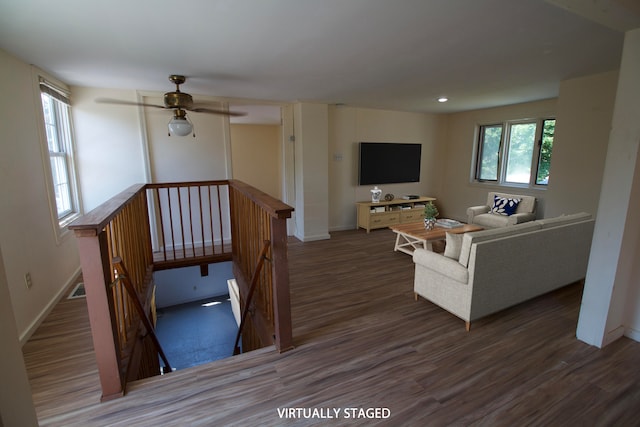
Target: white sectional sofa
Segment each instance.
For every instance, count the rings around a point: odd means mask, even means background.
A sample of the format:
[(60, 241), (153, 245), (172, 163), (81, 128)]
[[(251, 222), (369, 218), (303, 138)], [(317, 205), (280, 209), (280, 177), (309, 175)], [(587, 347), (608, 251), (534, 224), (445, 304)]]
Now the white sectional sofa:
[(548, 292), (583, 279), (586, 274), (594, 224), (591, 214), (579, 213), (524, 223), (502, 228), (491, 229), (460, 235), (447, 234), (447, 245), (444, 254), (418, 249), (412, 254), (415, 267), (414, 289), (416, 301), (421, 296), (464, 320), (468, 331), (473, 321)]

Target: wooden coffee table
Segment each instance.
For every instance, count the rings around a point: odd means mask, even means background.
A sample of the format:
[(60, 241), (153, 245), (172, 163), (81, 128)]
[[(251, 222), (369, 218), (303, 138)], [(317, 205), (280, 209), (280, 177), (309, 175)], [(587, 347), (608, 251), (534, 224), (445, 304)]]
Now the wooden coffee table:
[(422, 248), (426, 250), (432, 250), (432, 241), (445, 240), (447, 231), (456, 234), (483, 230), (481, 226), (465, 224), (460, 227), (450, 228), (439, 227), (437, 226), (432, 230), (426, 230), (423, 222), (415, 222), (393, 225), (388, 227), (397, 234), (394, 251), (399, 251), (411, 255), (416, 248)]

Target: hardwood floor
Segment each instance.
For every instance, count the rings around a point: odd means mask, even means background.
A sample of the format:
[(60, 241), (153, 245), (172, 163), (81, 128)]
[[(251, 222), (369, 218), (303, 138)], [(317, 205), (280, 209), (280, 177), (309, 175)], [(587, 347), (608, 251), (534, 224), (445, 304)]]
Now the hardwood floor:
[[(539, 425), (640, 425), (640, 344), (624, 337), (600, 351), (577, 340), (575, 334), (582, 288), (578, 283), (475, 322), (470, 333), (465, 331), (464, 322), (425, 300), (414, 302), (412, 288), (413, 264), (410, 256), (392, 251), (395, 236), (390, 230), (376, 230), (367, 235), (363, 230), (332, 233), (332, 240), (304, 243), (292, 242), (289, 249), (295, 349), (279, 355), (273, 347), (134, 383), (122, 399), (100, 403), (100, 395), (83, 300), (62, 301), (23, 349), (41, 426), (51, 426), (296, 425), (469, 425), (486, 426)], [(304, 408), (326, 418), (280, 418), (278, 410)], [(348, 409), (385, 408), (378, 419), (344, 417), (361, 414)]]

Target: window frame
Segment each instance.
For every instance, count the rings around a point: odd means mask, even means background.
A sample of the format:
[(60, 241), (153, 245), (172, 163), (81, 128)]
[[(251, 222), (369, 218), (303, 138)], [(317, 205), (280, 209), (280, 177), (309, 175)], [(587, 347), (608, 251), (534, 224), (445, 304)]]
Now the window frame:
[[(75, 153), (75, 137), (70, 99), (70, 93), (68, 87), (61, 82), (47, 75), (40, 70), (33, 68), (34, 92), (38, 106), (37, 110), (39, 135), (44, 174), (51, 219), (57, 242), (60, 243), (61, 239), (69, 233), (67, 226), (81, 215), (81, 202), (77, 176)], [(55, 180), (53, 176), (54, 169), (51, 162), (56, 159), (63, 159), (66, 167), (66, 176), (68, 188), (66, 192), (70, 206), (59, 214), (56, 198)], [(54, 122), (54, 130), (59, 145), (57, 151), (50, 149), (45, 116), (43, 101), (43, 93), (52, 99), (53, 110), (51, 115)], [(61, 115), (60, 105), (66, 105), (66, 113)]]
[[(475, 167), (475, 172), (474, 177), (477, 182), (487, 182), (496, 183), (500, 181), (500, 165), (501, 161), (504, 136), (505, 132), (504, 133), (505, 123), (492, 123), (478, 126), (478, 138), (476, 138), (477, 143)], [(496, 179), (479, 178), (482, 170), (482, 162), (485, 146), (484, 141), (486, 133), (486, 128), (499, 127), (501, 128), (501, 132), (497, 156), (497, 162)]]
[[(501, 187), (509, 187), (539, 189), (548, 189), (548, 183), (538, 183), (538, 176), (540, 165), (542, 146), (542, 138), (544, 130), (544, 123), (547, 121), (556, 121), (556, 117), (552, 116), (545, 116), (538, 118), (531, 118), (508, 120), (501, 122), (489, 122), (477, 125), (476, 137), (474, 147), (474, 155), (472, 169), (472, 181), (481, 185), (491, 185)], [(529, 172), (529, 179), (527, 183), (507, 181), (512, 129), (513, 125), (526, 124), (529, 123), (534, 123), (536, 127), (533, 144), (533, 150)], [(497, 180), (480, 178), (483, 156), (485, 128), (502, 126), (501, 136), (497, 159)], [(554, 126), (554, 139), (555, 137), (555, 124)], [(552, 154), (549, 161), (549, 163), (552, 159)]]
[(533, 177), (533, 184), (537, 187), (543, 186), (545, 189), (548, 185), (548, 181), (543, 184), (538, 183), (538, 175), (540, 171), (542, 156), (544, 129), (545, 122), (550, 121), (554, 121), (553, 139), (551, 148), (551, 152), (549, 160), (549, 171), (551, 167), (551, 163), (553, 156), (553, 145), (555, 142), (555, 128), (557, 124), (557, 119), (554, 117), (546, 117), (541, 119), (540, 120), (540, 131), (537, 137), (537, 158), (535, 164), (535, 174)]

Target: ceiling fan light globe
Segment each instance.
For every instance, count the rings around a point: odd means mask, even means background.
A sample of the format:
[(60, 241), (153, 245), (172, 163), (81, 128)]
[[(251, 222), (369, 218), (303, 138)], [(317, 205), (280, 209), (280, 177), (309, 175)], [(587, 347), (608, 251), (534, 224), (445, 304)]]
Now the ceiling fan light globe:
[(183, 118), (172, 118), (168, 125), (169, 133), (172, 135), (182, 136), (186, 136), (192, 133), (193, 128), (190, 122)]

